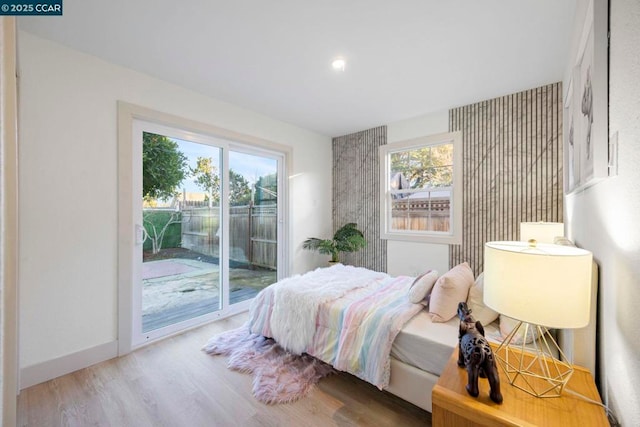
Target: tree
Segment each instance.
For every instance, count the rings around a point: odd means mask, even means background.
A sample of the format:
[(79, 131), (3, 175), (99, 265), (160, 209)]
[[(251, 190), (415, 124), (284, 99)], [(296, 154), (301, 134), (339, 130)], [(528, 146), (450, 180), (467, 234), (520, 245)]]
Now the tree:
[[(164, 238), (170, 225), (181, 223), (182, 213), (178, 211), (167, 212), (165, 211), (147, 211), (143, 213), (143, 234), (144, 232), (143, 241), (148, 239), (151, 241), (153, 254), (158, 254), (162, 248)], [(163, 216), (168, 216), (168, 220), (164, 221), (160, 218)]]
[(169, 199), (175, 196), (176, 190), (185, 178), (187, 162), (186, 156), (178, 150), (178, 144), (165, 136), (144, 132), (143, 135), (143, 198), (148, 200), (159, 199)]
[(260, 177), (255, 184), (255, 192), (254, 201), (256, 205), (267, 204), (273, 204), (277, 203), (277, 173), (265, 175)]
[[(213, 163), (213, 158), (198, 157), (195, 169), (190, 167), (190, 173), (194, 178), (194, 182), (203, 190), (208, 193), (209, 207), (212, 207), (214, 202), (218, 203), (220, 199), (221, 183), (217, 168)], [(248, 180), (242, 175), (231, 169), (229, 171), (229, 189), (230, 193), (229, 197), (231, 205), (248, 205), (251, 199), (251, 191)]]
[[(178, 150), (178, 144), (165, 136), (143, 132), (143, 190), (142, 195), (145, 200), (150, 203), (158, 199), (170, 199), (176, 195), (177, 189), (184, 179), (186, 174), (187, 158), (183, 153)], [(160, 251), (165, 234), (169, 226), (180, 221), (180, 212), (172, 212), (164, 225), (151, 218), (160, 216), (153, 212), (148, 212), (143, 215), (144, 231), (144, 240), (150, 239), (152, 243), (152, 251), (155, 255)]]
[(409, 188), (416, 189), (427, 187), (438, 187), (451, 185), (453, 178), (452, 174), (453, 154), (453, 144), (439, 144), (432, 146), (404, 151), (392, 154), (391, 157), (392, 164), (390, 169), (394, 172), (400, 172), (409, 182)]
[(229, 180), (230, 188), (230, 205), (238, 206), (247, 205), (251, 202), (251, 191), (248, 180), (242, 175), (230, 169), (229, 171), (230, 181)]
[(210, 157), (197, 157), (196, 168), (189, 168), (191, 174), (194, 178), (194, 182), (203, 190), (208, 194), (209, 207), (213, 207), (213, 202), (219, 202), (220, 198), (220, 178), (218, 173), (218, 169), (213, 163), (213, 159)]

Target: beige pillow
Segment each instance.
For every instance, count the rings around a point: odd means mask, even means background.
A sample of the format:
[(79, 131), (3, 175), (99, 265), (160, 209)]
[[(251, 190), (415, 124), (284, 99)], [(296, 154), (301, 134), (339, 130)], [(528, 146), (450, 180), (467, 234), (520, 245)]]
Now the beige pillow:
[(557, 236), (556, 238), (555, 236), (553, 243), (557, 245), (568, 246), (575, 246), (575, 244), (571, 240), (566, 237), (562, 236)]
[[(499, 318), (500, 328), (500, 332), (502, 339), (505, 339), (513, 330), (517, 325), (519, 321), (504, 315), (500, 314)], [(510, 342), (512, 344), (521, 345), (525, 339), (525, 325), (522, 324)], [(539, 337), (538, 329), (534, 325), (530, 325), (528, 334), (527, 334), (525, 343), (529, 344), (538, 339)]]
[(467, 300), (470, 287), (474, 284), (474, 275), (467, 262), (465, 262), (451, 269), (437, 280), (431, 293), (429, 304), (429, 311), (433, 322), (447, 322), (456, 315), (458, 304)]
[(499, 313), (485, 305), (483, 301), (483, 273), (481, 273), (475, 281), (474, 285), (470, 288), (467, 302), (468, 308), (472, 310), (472, 316), (476, 321), (480, 321), (482, 325), (487, 325), (497, 319), (499, 315)]
[(409, 298), (410, 302), (415, 303), (422, 303), (425, 305), (427, 304), (426, 299), (433, 287), (438, 277), (438, 272), (434, 270), (429, 270), (422, 274), (415, 279), (409, 290)]

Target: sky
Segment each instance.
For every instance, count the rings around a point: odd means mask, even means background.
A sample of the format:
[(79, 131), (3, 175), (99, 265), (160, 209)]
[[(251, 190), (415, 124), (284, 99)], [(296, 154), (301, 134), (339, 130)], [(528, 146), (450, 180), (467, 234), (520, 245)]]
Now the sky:
[[(261, 176), (272, 174), (277, 172), (277, 160), (275, 159), (233, 151), (229, 151), (229, 165), (231, 169), (245, 177), (251, 185), (257, 181)], [(189, 167), (195, 168), (198, 157), (209, 157), (213, 158), (215, 164), (220, 165), (221, 150), (220, 148), (193, 142), (170, 138), (178, 144), (178, 148), (188, 159), (188, 163)], [(196, 185), (190, 177), (187, 176), (180, 187), (188, 192), (202, 192), (203, 190)]]

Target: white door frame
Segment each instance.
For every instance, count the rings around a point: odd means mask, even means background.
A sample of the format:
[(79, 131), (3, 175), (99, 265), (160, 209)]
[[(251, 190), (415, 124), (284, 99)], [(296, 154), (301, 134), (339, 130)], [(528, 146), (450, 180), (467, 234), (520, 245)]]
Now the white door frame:
[[(140, 184), (136, 174), (141, 172), (141, 147), (137, 148), (133, 136), (136, 121), (148, 122), (159, 129), (177, 129), (182, 131), (183, 139), (215, 141), (216, 146), (226, 144), (223, 154), (223, 173), (228, 177), (228, 153), (229, 149), (252, 153), (270, 153), (271, 156), (280, 155), (278, 190), (278, 240), (278, 279), (288, 275), (289, 251), (287, 246), (289, 231), (287, 218), (289, 210), (285, 177), (291, 157), (291, 149), (285, 146), (242, 134), (189, 120), (119, 101), (118, 106), (118, 189), (119, 193), (118, 222), (118, 354), (122, 355), (153, 341), (200, 325), (204, 322), (232, 315), (248, 309), (249, 301), (229, 306), (228, 292), (224, 292), (223, 310), (180, 323), (180, 328), (172, 329), (163, 328), (143, 335), (134, 327), (135, 307), (140, 301), (136, 294), (135, 282), (140, 275), (140, 263), (133, 262), (140, 247), (136, 245), (136, 220), (134, 213), (140, 205)], [(223, 212), (223, 248), (228, 247), (228, 216)], [(228, 263), (221, 260), (221, 275), (228, 278)], [(227, 180), (223, 180), (223, 185), (228, 186)]]
[[(144, 242), (142, 236), (143, 225), (142, 210), (142, 200), (140, 196), (142, 192), (142, 150), (143, 132), (148, 132), (186, 141), (203, 144), (220, 149), (221, 154), (228, 152), (229, 142), (199, 133), (191, 132), (171, 126), (162, 125), (138, 119), (134, 119), (132, 128), (133, 192), (134, 199), (132, 212), (135, 230), (132, 276), (133, 293), (132, 316), (132, 344), (134, 349), (145, 344), (202, 324), (206, 322), (228, 316), (236, 313), (228, 308), (228, 302), (226, 284), (228, 275), (226, 251), (220, 254), (219, 263), (220, 272), (219, 283), (219, 292), (224, 301), (220, 308), (207, 314), (175, 323), (146, 332), (142, 331), (142, 294), (141, 290), (142, 276), (142, 246)], [(225, 186), (222, 193), (221, 202), (221, 217), (225, 218), (226, 205), (224, 196), (229, 186)], [(224, 249), (228, 241), (228, 233), (227, 226), (223, 225), (221, 242)], [(222, 177), (226, 176), (227, 169), (224, 165), (221, 172)], [(227, 162), (222, 158), (223, 165)], [(227, 179), (222, 179), (224, 185)]]
[(2, 232), (0, 236), (0, 300), (0, 347), (0, 379), (0, 425), (15, 425), (17, 417), (16, 397), (19, 391), (19, 356), (18, 352), (19, 342), (18, 325), (19, 321), (18, 302), (18, 241), (18, 124), (16, 64), (17, 59), (16, 34), (16, 21), (14, 17), (3, 16), (0, 20), (0, 48), (2, 52), (0, 59), (0, 209), (0, 228)]

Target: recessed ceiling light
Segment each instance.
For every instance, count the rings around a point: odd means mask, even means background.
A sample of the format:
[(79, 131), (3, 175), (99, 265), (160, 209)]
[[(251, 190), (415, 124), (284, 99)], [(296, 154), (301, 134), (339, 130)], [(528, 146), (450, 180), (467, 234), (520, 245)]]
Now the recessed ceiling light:
[(339, 71), (343, 72), (345, 69), (346, 61), (342, 58), (337, 58), (332, 61), (332, 67), (335, 71)]

